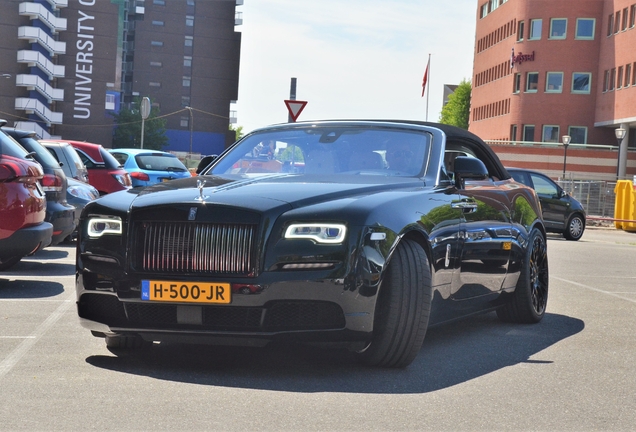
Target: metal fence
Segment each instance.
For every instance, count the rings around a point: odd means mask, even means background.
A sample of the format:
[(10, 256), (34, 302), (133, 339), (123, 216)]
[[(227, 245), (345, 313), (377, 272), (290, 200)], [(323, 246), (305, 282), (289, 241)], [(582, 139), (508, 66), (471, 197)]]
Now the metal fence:
[(615, 197), (615, 190), (616, 182), (591, 180), (560, 180), (556, 182), (567, 192), (583, 204), (588, 216), (594, 216), (610, 218), (614, 217)]

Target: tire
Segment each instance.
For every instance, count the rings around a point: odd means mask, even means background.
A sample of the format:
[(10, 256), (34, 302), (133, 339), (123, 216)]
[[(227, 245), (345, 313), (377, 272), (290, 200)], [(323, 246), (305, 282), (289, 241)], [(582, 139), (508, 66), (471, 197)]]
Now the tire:
[(11, 257), (4, 259), (0, 259), (0, 271), (5, 270), (11, 267), (16, 264), (20, 261), (22, 257), (18, 256), (19, 257)]
[(113, 336), (105, 336), (106, 345), (108, 349), (117, 350), (133, 350), (142, 348), (145, 344), (145, 342), (140, 336), (134, 335), (115, 335)]
[(407, 366), (414, 360), (421, 348), (427, 330), (432, 298), (431, 275), (429, 261), (425, 252), (419, 244), (410, 240), (402, 240), (398, 246), (390, 262), (377, 299), (372, 340), (363, 350), (357, 353), (359, 360), (369, 365), (385, 367), (402, 368)]
[(571, 216), (566, 226), (566, 229), (564, 233), (564, 239), (576, 241), (580, 239), (584, 233), (585, 225), (585, 220), (580, 214), (576, 214)]
[(530, 235), (522, 266), (520, 277), (515, 290), (510, 301), (496, 311), (499, 319), (505, 322), (528, 323), (538, 323), (543, 317), (547, 306), (549, 279), (548, 268), (547, 246), (545, 237), (539, 230), (533, 229)]

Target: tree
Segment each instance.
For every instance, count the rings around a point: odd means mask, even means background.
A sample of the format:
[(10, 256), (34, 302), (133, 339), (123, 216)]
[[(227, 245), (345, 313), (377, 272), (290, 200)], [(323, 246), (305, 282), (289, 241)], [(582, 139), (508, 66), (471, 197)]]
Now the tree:
[[(113, 136), (113, 148), (141, 148), (141, 130), (142, 122), (141, 113), (138, 108), (141, 104), (141, 98), (136, 98), (132, 105), (133, 109), (123, 108), (118, 113), (113, 113), (116, 126)], [(148, 149), (161, 150), (168, 144), (168, 138), (165, 134), (166, 119), (158, 118), (159, 112), (158, 108), (151, 105), (152, 107), (149, 116), (144, 122), (144, 138), (143, 147)]]
[(239, 126), (235, 127), (234, 128), (232, 124), (229, 125), (229, 130), (231, 130), (235, 132), (235, 141), (237, 141), (241, 138), (242, 138), (244, 134), (243, 131), (243, 126)]
[(440, 119), (440, 123), (444, 124), (453, 125), (467, 130), (469, 122), (471, 93), (472, 87), (470, 82), (464, 79), (458, 86), (454, 93), (449, 96), (447, 104), (442, 109)]

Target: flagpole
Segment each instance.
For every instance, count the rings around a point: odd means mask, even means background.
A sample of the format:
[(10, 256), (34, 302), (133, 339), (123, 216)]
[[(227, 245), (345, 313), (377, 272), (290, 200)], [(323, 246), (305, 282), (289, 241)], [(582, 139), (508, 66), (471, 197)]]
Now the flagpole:
[[(430, 89), (430, 85), (428, 85), (426, 91), (427, 91), (426, 110), (426, 120), (428, 123), (428, 115), (429, 101)], [(427, 82), (430, 81), (430, 59), (431, 55), (429, 52), (429, 55), (427, 67)]]

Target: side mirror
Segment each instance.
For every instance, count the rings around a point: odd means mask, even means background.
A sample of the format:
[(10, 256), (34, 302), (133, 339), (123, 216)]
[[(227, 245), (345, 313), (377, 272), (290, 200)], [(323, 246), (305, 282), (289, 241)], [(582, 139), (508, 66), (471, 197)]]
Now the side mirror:
[(475, 158), (463, 156), (458, 156), (454, 162), (454, 171), (457, 188), (463, 189), (465, 185), (464, 182), (466, 179), (473, 180), (484, 180), (488, 178), (489, 174), (485, 164), (480, 160)]
[(199, 163), (195, 171), (197, 175), (199, 174), (219, 156), (215, 155), (207, 155), (202, 158)]

